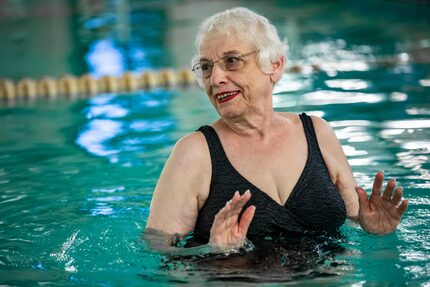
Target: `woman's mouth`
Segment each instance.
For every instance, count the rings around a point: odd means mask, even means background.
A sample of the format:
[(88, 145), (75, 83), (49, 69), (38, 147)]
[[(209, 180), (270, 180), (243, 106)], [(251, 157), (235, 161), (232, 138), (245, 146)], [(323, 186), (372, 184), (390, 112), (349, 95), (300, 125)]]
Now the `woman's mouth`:
[(239, 96), (240, 91), (232, 91), (230, 92), (226, 92), (218, 93), (215, 95), (218, 103), (223, 103), (231, 100), (237, 96), (238, 94)]

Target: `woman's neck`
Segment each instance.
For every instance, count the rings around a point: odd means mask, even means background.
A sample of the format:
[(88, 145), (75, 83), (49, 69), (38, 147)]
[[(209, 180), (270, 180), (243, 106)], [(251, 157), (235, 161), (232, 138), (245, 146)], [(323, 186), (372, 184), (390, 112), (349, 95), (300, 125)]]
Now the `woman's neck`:
[(225, 118), (221, 118), (216, 122), (215, 126), (219, 126), (220, 129), (232, 132), (240, 136), (258, 139), (264, 139), (268, 136), (272, 126), (276, 123), (278, 119), (276, 114), (272, 109), (264, 111), (252, 111), (247, 114), (240, 117), (229, 119)]

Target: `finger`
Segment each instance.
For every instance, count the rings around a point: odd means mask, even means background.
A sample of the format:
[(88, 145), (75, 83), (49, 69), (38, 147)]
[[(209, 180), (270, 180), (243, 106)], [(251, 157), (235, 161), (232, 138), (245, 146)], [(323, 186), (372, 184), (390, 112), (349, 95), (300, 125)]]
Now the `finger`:
[(375, 176), (375, 180), (374, 180), (372, 192), (371, 197), (375, 197), (379, 198), (381, 196), (382, 190), (383, 181), (384, 177), (384, 173), (383, 171), (379, 171)]
[(239, 204), (243, 205), (242, 206), (248, 202), (251, 197), (251, 193), (249, 189), (245, 191), (241, 196), (241, 198)]
[(252, 221), (255, 214), (256, 207), (252, 205), (247, 208), (242, 215), (241, 219), (239, 223), (239, 230), (240, 230), (242, 234), (246, 236), (248, 229)]
[(387, 185), (383, 194), (383, 199), (387, 200), (391, 200), (391, 199), (393, 195), (393, 191), (395, 187), (396, 182), (395, 178), (391, 178), (387, 184)]
[(238, 191), (236, 191), (233, 196), (227, 203), (229, 203), (231, 205), (232, 209), (236, 209), (235, 208), (237, 204), (241, 199), (241, 196)]
[(232, 204), (238, 200), (239, 198), (240, 200), (240, 196), (237, 190), (233, 195), (231, 199), (226, 202), (226, 206), (228, 204)]
[(239, 191), (236, 191), (233, 196), (231, 200), (231, 202), (235, 202), (239, 200), (240, 200), (241, 196), (240, 197)]
[(358, 195), (359, 201), (359, 205), (360, 211), (367, 212), (371, 211), (370, 210), (369, 202), (367, 194), (361, 187), (356, 187), (356, 191)]
[[(232, 199), (228, 201), (227, 201), (224, 207), (217, 213), (218, 219), (218, 220), (222, 220), (225, 221), (230, 215), (231, 217), (232, 209)], [(234, 199), (234, 196), (233, 197)]]
[(235, 206), (240, 199), (241, 197), (238, 191), (236, 191), (233, 196), (229, 201), (227, 201), (226, 205), (229, 204), (233, 210), (235, 207)]
[(226, 204), (223, 211), (223, 221), (224, 219), (229, 227), (232, 224), (236, 224), (240, 213), (242, 210), (243, 204), (241, 204), (242, 198), (242, 197), (237, 190), (233, 196)]
[(251, 194), (250, 190), (247, 190), (242, 196), (240, 202), (239, 202), (237, 207), (239, 212), (242, 212), (243, 208), (247, 203), (250, 199), (251, 198)]
[(248, 202), (251, 197), (251, 194), (249, 190), (246, 191), (241, 195), (237, 201), (232, 202), (232, 209), (234, 209), (234, 212), (239, 213), (243, 210), (242, 209), (247, 202)]
[(403, 191), (402, 187), (398, 187), (395, 191), (394, 195), (391, 201), (395, 206), (397, 206), (401, 200), (403, 192)]
[(408, 205), (408, 200), (406, 199), (404, 200), (403, 200), (399, 207), (397, 208), (399, 209), (397, 209), (400, 216), (400, 217), (403, 216), (403, 215), (407, 209)]

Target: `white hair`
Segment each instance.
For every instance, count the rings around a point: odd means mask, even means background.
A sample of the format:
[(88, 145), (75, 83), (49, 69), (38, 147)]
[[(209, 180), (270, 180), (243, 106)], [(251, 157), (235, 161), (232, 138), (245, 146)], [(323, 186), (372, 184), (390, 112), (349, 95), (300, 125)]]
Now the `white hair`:
[[(259, 50), (258, 56), (258, 64), (264, 73), (271, 73), (272, 68), (271, 63), (279, 60), (280, 58), (285, 57), (288, 50), (287, 40), (281, 41), (278, 35), (276, 27), (270, 23), (268, 19), (246, 8), (239, 7), (237, 8), (229, 9), (214, 15), (208, 18), (201, 24), (195, 40), (196, 47), (199, 52), (202, 45), (206, 38), (217, 34), (226, 35), (233, 35), (253, 46)], [(193, 57), (192, 64), (196, 63), (200, 57), (199, 54)]]

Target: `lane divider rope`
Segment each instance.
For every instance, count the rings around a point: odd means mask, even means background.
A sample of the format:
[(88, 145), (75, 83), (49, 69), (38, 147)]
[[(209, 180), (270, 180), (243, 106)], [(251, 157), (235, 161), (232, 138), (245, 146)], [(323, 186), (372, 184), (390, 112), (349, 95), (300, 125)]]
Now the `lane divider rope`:
[(15, 83), (12, 79), (0, 79), (0, 100), (31, 99), (39, 97), (52, 98), (56, 98), (61, 96), (70, 98), (83, 97), (91, 97), (101, 93), (134, 92), (138, 90), (147, 90), (159, 87), (169, 88), (180, 86), (184, 87), (191, 86), (196, 84), (196, 80), (192, 71), (187, 69), (183, 69), (176, 71), (169, 69), (164, 69), (157, 72), (149, 71), (138, 74), (127, 72), (118, 77), (110, 76), (106, 75), (98, 79), (88, 74), (85, 74), (79, 77), (67, 75), (57, 79), (52, 77), (44, 77), (39, 80), (28, 78), (24, 78)]

